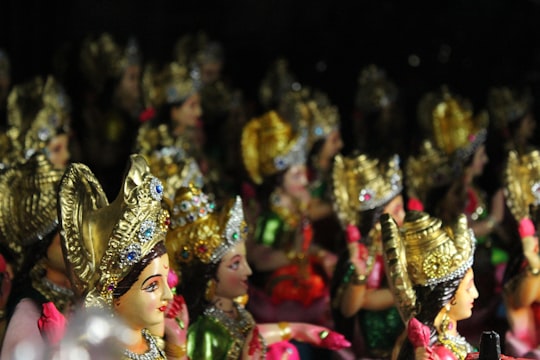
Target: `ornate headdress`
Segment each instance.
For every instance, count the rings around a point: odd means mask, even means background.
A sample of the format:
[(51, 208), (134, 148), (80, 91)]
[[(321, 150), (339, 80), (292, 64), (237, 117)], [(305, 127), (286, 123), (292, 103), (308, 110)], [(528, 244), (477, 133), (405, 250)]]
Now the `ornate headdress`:
[(31, 81), (14, 87), (8, 98), (8, 119), (9, 127), (7, 133), (13, 146), (14, 154), (9, 155), (14, 159), (27, 159), (35, 153), (42, 152), (53, 137), (59, 134), (69, 132), (71, 107), (69, 99), (63, 87), (50, 75), (44, 84), (42, 78), (38, 77)]
[(186, 65), (175, 62), (171, 62), (159, 71), (152, 65), (147, 66), (144, 72), (142, 82), (146, 105), (150, 107), (158, 108), (165, 104), (175, 104), (183, 102), (190, 96), (198, 91), (201, 86), (200, 79), (200, 75), (197, 69), (191, 69)]
[(263, 183), (263, 178), (275, 174), (296, 164), (304, 164), (306, 160), (306, 151), (307, 135), (305, 132), (295, 135), (292, 126), (281, 118), (275, 111), (271, 111), (258, 118), (254, 118), (245, 125), (242, 131), (241, 144), (242, 156), (245, 167), (250, 177), (257, 184)]
[(487, 102), (488, 109), (493, 119), (495, 126), (501, 129), (506, 127), (510, 123), (522, 118), (530, 109), (532, 105), (532, 96), (529, 91), (520, 93), (507, 87), (494, 87), (489, 90)]
[(24, 260), (25, 253), (24, 248), (41, 240), (58, 226), (57, 201), (58, 187), (63, 174), (62, 170), (55, 169), (42, 153), (31, 158), (26, 162), (18, 164), (8, 169), (0, 175), (0, 191), (2, 195), (0, 199), (0, 241), (10, 249), (16, 257), (16, 266), (20, 266)]
[(477, 117), (473, 117), (472, 107), (469, 101), (460, 98), (451, 94), (447, 88), (443, 86), (440, 93), (428, 93), (421, 99), (418, 110), (418, 114), (421, 125), (433, 139), (435, 144), (448, 155), (462, 160), (474, 153), (479, 146), (485, 142), (487, 134), (486, 128), (488, 121), (487, 112), (480, 113)]
[(357, 225), (358, 212), (372, 209), (384, 205), (399, 194), (402, 190), (402, 173), (399, 166), (399, 157), (396, 155), (389, 160), (387, 164), (382, 164), (376, 159), (371, 159), (367, 155), (363, 154), (353, 157), (345, 157), (339, 154), (335, 157), (332, 176), (333, 186), (334, 205), (337, 214), (343, 226), (352, 225)]
[(82, 46), (80, 56), (80, 66), (83, 74), (96, 91), (101, 92), (107, 80), (111, 78), (119, 78), (128, 66), (141, 64), (141, 54), (139, 46), (137, 42), (134, 38), (129, 38), (124, 48), (118, 45), (111, 35), (107, 33), (103, 33), (96, 39), (89, 37), (84, 40)]
[(302, 87), (290, 70), (288, 62), (286, 59), (280, 58), (273, 63), (267, 72), (260, 85), (259, 92), (259, 99), (262, 105), (267, 109), (268, 109), (280, 103), (286, 94), (292, 91), (299, 91)]
[(405, 323), (416, 314), (416, 294), (414, 290), (414, 286), (434, 286), (443, 282), (462, 277), (473, 264), (475, 238), (472, 230), (468, 228), (466, 216), (462, 214), (453, 228), (444, 228), (440, 219), (434, 218), (423, 212), (411, 211), (406, 214), (403, 226), (399, 228), (394, 219), (388, 214), (381, 215), (382, 234), (387, 276), (392, 290), (398, 302), (398, 309)]
[(461, 174), (461, 167), (459, 162), (452, 161), (447, 155), (440, 150), (434, 147), (430, 141), (426, 140), (423, 143), (418, 156), (410, 156), (405, 166), (405, 172), (406, 176), (405, 181), (409, 197), (418, 199), (425, 204), (427, 194), (430, 190), (438, 186), (449, 184)]
[(224, 59), (223, 48), (219, 42), (209, 40), (207, 34), (203, 32), (200, 32), (194, 35), (190, 34), (183, 36), (176, 41), (174, 48), (174, 58), (179, 62), (185, 64), (196, 63), (200, 65), (209, 62), (222, 62)]
[(530, 217), (530, 205), (540, 205), (540, 152), (535, 150), (520, 156), (514, 151), (509, 152), (507, 164), (504, 172), (505, 192), (506, 203), (515, 219), (519, 221), (526, 217)]
[(170, 220), (167, 211), (162, 209), (161, 204), (163, 189), (160, 181), (150, 173), (147, 163), (141, 155), (132, 155), (130, 159), (130, 168), (124, 180), (122, 189), (117, 198), (110, 205), (95, 175), (84, 164), (73, 164), (69, 166), (62, 180), (59, 197), (60, 216), (65, 260), (72, 285), (78, 295), (86, 295), (86, 306), (112, 306), (113, 293), (117, 285), (131, 270), (133, 266), (151, 251), (160, 242), (165, 240), (165, 236)]
[(357, 107), (366, 111), (370, 111), (379, 110), (387, 107), (391, 104), (395, 102), (398, 95), (398, 90), (395, 84), (387, 78), (386, 72), (375, 65), (371, 64), (361, 70), (358, 80), (358, 91), (357, 91), (355, 103)]
[(182, 149), (175, 147), (164, 147), (145, 157), (149, 164), (151, 172), (157, 176), (164, 183), (164, 198), (174, 200), (176, 190), (181, 187), (186, 187), (192, 182), (196, 187), (201, 188), (204, 186), (204, 177), (195, 159), (185, 155)]
[(333, 131), (339, 128), (340, 117), (337, 107), (331, 104), (326, 94), (319, 92), (314, 92), (312, 99), (307, 102), (307, 107), (309, 111), (309, 142), (311, 146), (319, 139), (325, 138), (327, 136)]
[(229, 249), (246, 238), (248, 229), (244, 217), (241, 198), (238, 196), (218, 213), (214, 212), (214, 204), (203, 191), (191, 185), (191, 186), (178, 189), (171, 211), (172, 215), (171, 229), (167, 235), (166, 246), (174, 267), (178, 270), (182, 264), (198, 261), (205, 264), (218, 263)]

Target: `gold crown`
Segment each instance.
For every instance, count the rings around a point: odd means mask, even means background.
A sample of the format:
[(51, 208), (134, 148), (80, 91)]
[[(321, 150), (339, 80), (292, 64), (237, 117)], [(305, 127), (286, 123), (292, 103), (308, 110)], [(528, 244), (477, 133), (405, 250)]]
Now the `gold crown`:
[(337, 214), (343, 226), (351, 225), (358, 225), (358, 212), (376, 208), (376, 207), (383, 206), (402, 191), (402, 174), (399, 165), (399, 157), (396, 155), (389, 160), (387, 164), (381, 164), (378, 159), (373, 159), (364, 154), (352, 157), (345, 157), (339, 154), (335, 157), (332, 176), (333, 186), (334, 206)]
[(459, 159), (465, 159), (476, 151), (479, 145), (485, 142), (487, 134), (486, 128), (488, 121), (487, 112), (482, 112), (478, 116), (473, 117), (472, 107), (469, 101), (458, 97), (450, 93), (447, 87), (443, 86), (440, 93), (429, 93), (423, 96), (419, 104), (418, 113), (420, 124), (434, 140), (435, 144), (448, 155), (454, 156)]
[(408, 195), (418, 199), (424, 203), (428, 192), (435, 187), (449, 184), (458, 177), (461, 171), (460, 163), (453, 161), (444, 153), (435, 147), (429, 140), (425, 140), (422, 144), (422, 146), (418, 155), (409, 157), (405, 166), (406, 182)]
[(111, 78), (119, 78), (129, 65), (141, 65), (141, 55), (139, 46), (136, 40), (133, 38), (128, 39), (126, 46), (122, 48), (113, 38), (109, 33), (103, 33), (96, 39), (92, 37), (88, 37), (83, 40), (80, 56), (80, 66), (82, 72), (89, 84), (93, 86), (96, 91), (101, 92), (103, 89), (107, 80)]
[(184, 151), (176, 147), (165, 147), (155, 151), (150, 155), (145, 157), (149, 164), (151, 172), (161, 180), (164, 185), (164, 198), (174, 200), (176, 188), (187, 187), (191, 182), (201, 189), (204, 185), (204, 178), (200, 169), (195, 159), (185, 155)]
[(506, 202), (514, 218), (519, 221), (526, 217), (530, 217), (530, 205), (540, 205), (540, 151), (534, 150), (520, 156), (516, 151), (509, 151), (507, 163), (504, 173), (505, 193)]
[(267, 109), (277, 106), (283, 99), (286, 94), (292, 91), (299, 91), (302, 87), (290, 70), (288, 61), (283, 58), (279, 58), (272, 63), (261, 83), (259, 89), (259, 99), (262, 105)]
[(62, 170), (55, 169), (43, 154), (37, 154), (24, 163), (19, 163), (3, 172), (0, 178), (0, 191), (3, 195), (0, 198), (0, 241), (6, 245), (16, 256), (16, 268), (20, 267), (26, 254), (24, 250), (25, 247), (41, 240), (58, 226), (57, 201), (58, 187), (63, 174)]
[(63, 87), (50, 75), (44, 83), (42, 78), (38, 77), (26, 83), (14, 87), (8, 98), (8, 119), (9, 127), (7, 133), (13, 146), (14, 153), (9, 156), (14, 159), (27, 159), (35, 153), (43, 152), (49, 141), (56, 135), (69, 132), (70, 116), (70, 103)]
[(495, 87), (490, 89), (488, 96), (487, 105), (490, 113), (493, 118), (494, 124), (499, 128), (505, 128), (508, 124), (521, 118), (530, 110), (532, 103), (532, 97), (529, 91), (519, 94), (518, 92), (507, 87)]
[(307, 135), (304, 131), (297, 135), (294, 134), (292, 126), (281, 118), (275, 111), (271, 111), (258, 118), (254, 118), (245, 125), (242, 131), (241, 144), (242, 156), (245, 168), (253, 181), (257, 184), (263, 183), (263, 178), (277, 173), (295, 164), (304, 164), (306, 159), (306, 149)]
[(171, 62), (158, 71), (153, 65), (146, 66), (142, 79), (143, 89), (146, 105), (150, 107), (158, 108), (166, 104), (175, 104), (183, 102), (190, 96), (198, 91), (201, 87), (199, 71), (177, 62)]
[(318, 140), (326, 137), (333, 131), (339, 128), (340, 117), (337, 107), (331, 104), (326, 94), (319, 92), (314, 92), (312, 100), (307, 102), (307, 107), (309, 111), (309, 144), (313, 145)]
[(172, 216), (171, 228), (167, 235), (166, 246), (175, 270), (180, 270), (182, 264), (190, 263), (196, 261), (206, 264), (213, 263), (218, 263), (228, 250), (239, 242), (246, 239), (248, 229), (244, 217), (241, 198), (238, 196), (218, 213), (214, 212), (215, 205), (202, 191), (191, 184), (190, 186), (178, 189), (174, 202), (169, 205)]
[(1, 49), (0, 50), (0, 77), (5, 77), (10, 76), (11, 72), (10, 60), (6, 52)]
[(141, 155), (131, 155), (130, 160), (130, 167), (124, 179), (123, 186), (117, 198), (110, 205), (100, 184), (92, 172), (84, 164), (71, 164), (63, 177), (59, 193), (60, 218), (62, 241), (66, 263), (73, 287), (77, 294), (82, 296), (86, 295), (86, 305), (91, 306), (112, 306), (113, 294), (118, 282), (128, 274), (134, 265), (151, 251), (157, 243), (165, 240), (165, 236), (170, 220), (167, 211), (162, 209), (161, 204), (163, 189), (160, 181), (150, 173), (147, 163)]
[(416, 298), (413, 286), (434, 286), (443, 282), (462, 277), (473, 264), (475, 238), (472, 230), (468, 228), (466, 216), (462, 213), (454, 226), (450, 228), (444, 228), (440, 219), (430, 217), (427, 213), (414, 211), (407, 212), (403, 225), (400, 229), (394, 219), (388, 214), (382, 214), (380, 220), (381, 224), (384, 252), (388, 278), (396, 299), (398, 299), (398, 308), (404, 320), (408, 321), (414, 315)]
[(209, 40), (209, 39), (206, 33), (201, 31), (196, 34), (190, 34), (183, 36), (176, 41), (174, 48), (174, 57), (178, 62), (186, 64), (193, 63), (202, 64), (210, 62), (222, 62), (224, 59), (223, 48), (219, 42)]
[(388, 79), (385, 71), (373, 64), (372, 64), (362, 69), (358, 78), (358, 89), (355, 102), (357, 107), (366, 111), (380, 110), (387, 107), (391, 104), (395, 102), (398, 94), (398, 90), (395, 84)]

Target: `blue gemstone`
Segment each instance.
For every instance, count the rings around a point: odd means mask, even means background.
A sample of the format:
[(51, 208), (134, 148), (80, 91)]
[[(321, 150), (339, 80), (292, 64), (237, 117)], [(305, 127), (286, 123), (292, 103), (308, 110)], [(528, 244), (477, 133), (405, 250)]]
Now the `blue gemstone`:
[(189, 252), (185, 250), (184, 250), (181, 255), (184, 259), (187, 259), (189, 256)]
[(132, 251), (127, 254), (127, 260), (131, 262), (135, 259), (137, 255), (135, 251)]
[(159, 195), (160, 194), (163, 192), (163, 186), (160, 184), (156, 186), (156, 191)]
[(144, 235), (146, 238), (150, 238), (153, 234), (153, 230), (151, 229), (152, 228), (148, 229), (144, 231)]

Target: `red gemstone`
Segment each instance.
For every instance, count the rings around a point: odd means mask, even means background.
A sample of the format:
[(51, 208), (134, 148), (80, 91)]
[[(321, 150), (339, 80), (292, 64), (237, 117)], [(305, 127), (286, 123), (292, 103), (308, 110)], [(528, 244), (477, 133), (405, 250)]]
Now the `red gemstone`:
[(207, 247), (204, 245), (199, 245), (197, 249), (200, 253), (205, 253), (207, 251)]
[(165, 220), (165, 225), (168, 226), (169, 226), (171, 222), (170, 217), (167, 217)]
[(371, 195), (369, 194), (365, 194), (364, 196), (364, 200), (367, 201), (369, 201), (371, 199)]

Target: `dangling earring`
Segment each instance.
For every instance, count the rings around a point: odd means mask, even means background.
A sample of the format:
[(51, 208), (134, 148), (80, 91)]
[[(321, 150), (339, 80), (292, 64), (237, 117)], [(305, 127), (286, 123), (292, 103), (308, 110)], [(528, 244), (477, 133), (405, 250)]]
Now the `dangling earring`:
[(205, 299), (206, 301), (211, 302), (213, 299), (215, 295), (216, 285), (217, 285), (215, 280), (213, 279), (209, 279), (211, 280), (208, 280), (205, 292)]
[(445, 307), (445, 311), (442, 315), (439, 331), (441, 334), (445, 334), (448, 330), (451, 330), (453, 326), (449, 316), (448, 317), (448, 313), (450, 310), (450, 306), (448, 303)]

